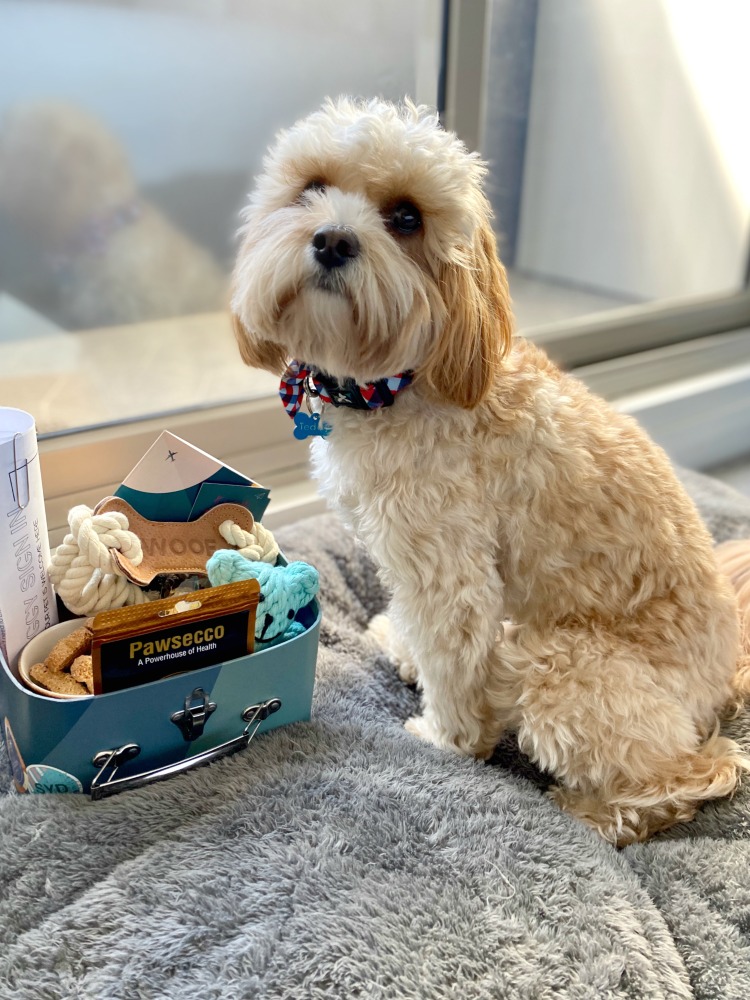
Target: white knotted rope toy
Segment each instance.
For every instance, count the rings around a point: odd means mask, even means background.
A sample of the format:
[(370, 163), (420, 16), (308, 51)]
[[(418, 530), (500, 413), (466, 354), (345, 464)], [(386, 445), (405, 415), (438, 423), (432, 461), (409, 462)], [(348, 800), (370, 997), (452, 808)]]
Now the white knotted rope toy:
[[(112, 558), (111, 551), (117, 548), (136, 566), (144, 559), (140, 540), (129, 528), (127, 517), (119, 512), (96, 514), (88, 506), (80, 505), (71, 509), (68, 516), (70, 532), (53, 554), (49, 570), (50, 579), (59, 597), (70, 611), (79, 615), (90, 615), (98, 612), (146, 602), (154, 598), (123, 576)], [(247, 532), (230, 519), (219, 526), (220, 533), (229, 546), (236, 548), (247, 559), (275, 564), (279, 549), (272, 533), (256, 521), (251, 532)]]

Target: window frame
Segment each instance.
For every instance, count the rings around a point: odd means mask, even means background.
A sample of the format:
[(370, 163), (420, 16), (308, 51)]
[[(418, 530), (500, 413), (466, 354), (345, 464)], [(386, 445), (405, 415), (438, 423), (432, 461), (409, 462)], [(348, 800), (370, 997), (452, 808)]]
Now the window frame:
[[(727, 367), (713, 348), (709, 339), (750, 328), (750, 254), (745, 288), (730, 294), (674, 303), (652, 303), (627, 307), (521, 332), (543, 346), (557, 363), (577, 373), (595, 389), (606, 384), (605, 396), (635, 415), (665, 444), (674, 443), (678, 460), (699, 468), (707, 468), (706, 435), (719, 442), (711, 464), (732, 460), (750, 451), (750, 406), (742, 407), (743, 393), (750, 401), (750, 373), (737, 361)], [(39, 444), (52, 544), (61, 540), (68, 508), (78, 502), (92, 503), (111, 491), (162, 430), (167, 429), (274, 487), (267, 522), (273, 526), (324, 509), (307, 474), (307, 448), (292, 439), (288, 418), (274, 396), (186, 412), (133, 420), (114, 426), (41, 435)], [(432, 58), (424, 47), (419, 63), (417, 100), (437, 101), (443, 122), (473, 148), (481, 149), (487, 77), (490, 0), (443, 0), (442, 27), (429, 3), (421, 6), (418, 16), (432, 43)], [(700, 412), (704, 434), (691, 452), (690, 433), (675, 431), (677, 417), (689, 413), (691, 399)], [(680, 373), (685, 344), (693, 340), (706, 368), (702, 380)], [(654, 361), (666, 367), (664, 381), (659, 389), (652, 386)], [(649, 391), (638, 391), (638, 378)]]

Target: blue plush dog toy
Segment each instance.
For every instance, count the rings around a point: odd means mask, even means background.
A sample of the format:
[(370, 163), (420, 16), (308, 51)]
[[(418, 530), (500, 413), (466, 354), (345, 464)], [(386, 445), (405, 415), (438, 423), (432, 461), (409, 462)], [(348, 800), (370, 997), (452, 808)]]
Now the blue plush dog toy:
[(257, 644), (264, 648), (278, 642), (285, 641), (304, 631), (304, 625), (294, 620), (296, 613), (312, 601), (319, 591), (319, 576), (317, 570), (305, 562), (297, 561), (284, 566), (275, 566), (249, 560), (234, 550), (222, 549), (215, 552), (207, 562), (207, 574), (212, 587), (249, 579), (258, 579), (261, 591), (256, 619), (255, 635)]

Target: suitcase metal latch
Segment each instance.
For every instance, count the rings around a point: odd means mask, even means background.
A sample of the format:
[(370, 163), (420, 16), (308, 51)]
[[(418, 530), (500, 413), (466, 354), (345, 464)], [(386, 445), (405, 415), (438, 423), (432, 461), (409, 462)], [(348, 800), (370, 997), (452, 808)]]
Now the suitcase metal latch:
[[(216, 709), (216, 703), (210, 701), (204, 689), (199, 687), (195, 689), (185, 698), (184, 709), (173, 713), (170, 717), (171, 722), (178, 726), (186, 742), (191, 742), (200, 737), (203, 733), (206, 722), (210, 716)], [(191, 701), (199, 701), (198, 705), (191, 705)]]

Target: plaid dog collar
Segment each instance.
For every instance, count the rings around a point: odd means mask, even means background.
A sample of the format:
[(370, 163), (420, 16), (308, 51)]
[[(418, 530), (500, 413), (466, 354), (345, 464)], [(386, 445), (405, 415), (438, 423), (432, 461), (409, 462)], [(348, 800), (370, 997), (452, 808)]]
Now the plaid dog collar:
[(391, 406), (397, 393), (412, 383), (413, 372), (406, 372), (360, 386), (353, 379), (347, 378), (341, 382), (298, 361), (292, 360), (281, 380), (279, 392), (283, 404), (290, 417), (294, 418), (300, 409), (305, 394), (319, 398), (326, 404), (362, 410), (368, 410)]

